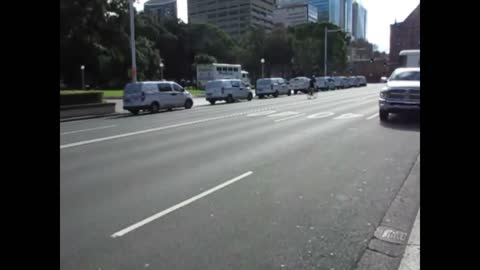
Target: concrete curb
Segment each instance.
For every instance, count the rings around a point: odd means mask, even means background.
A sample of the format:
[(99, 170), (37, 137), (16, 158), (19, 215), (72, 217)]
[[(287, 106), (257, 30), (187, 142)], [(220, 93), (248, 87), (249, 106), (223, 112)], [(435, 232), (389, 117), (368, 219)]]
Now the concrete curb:
[(126, 113), (121, 113), (117, 112), (115, 113), (103, 115), (93, 115), (78, 117), (66, 118), (60, 119), (60, 122), (68, 122), (82, 120), (92, 119), (105, 117), (116, 116), (123, 114), (125, 114)]
[(391, 204), (364, 253), (362, 255), (353, 269), (358, 270), (397, 270), (402, 259), (412, 227), (420, 207), (420, 154), (419, 154), (406, 179)]

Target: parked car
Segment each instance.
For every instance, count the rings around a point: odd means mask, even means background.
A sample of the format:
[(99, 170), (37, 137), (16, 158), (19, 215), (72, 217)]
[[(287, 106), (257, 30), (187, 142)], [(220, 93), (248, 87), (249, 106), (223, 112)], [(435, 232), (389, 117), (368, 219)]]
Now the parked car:
[(327, 80), (328, 90), (335, 90), (336, 88), (335, 79), (332, 77), (328, 77)]
[(274, 97), (277, 97), (282, 94), (291, 95), (291, 92), (286, 82), (283, 78), (264, 78), (262, 79), (258, 79), (256, 83), (256, 95), (260, 98), (262, 98), (268, 95), (270, 95)]
[(332, 77), (334, 81), (335, 87), (337, 89), (341, 89), (345, 88), (344, 85), (342, 77), (338, 76), (334, 77)]
[(296, 94), (299, 92), (307, 93), (310, 85), (310, 78), (306, 77), (294, 77), (296, 78), (292, 78), (289, 82), (289, 89), (293, 90), (294, 94)]
[(358, 77), (360, 86), (367, 86), (367, 81), (365, 76), (356, 76)]
[(253, 94), (250, 89), (242, 80), (236, 79), (222, 79), (218, 80), (209, 81), (206, 85), (205, 91), (206, 99), (210, 104), (214, 105), (216, 101), (224, 100), (228, 103), (232, 103), (238, 100), (242, 99), (246, 99), (250, 102), (253, 98)]
[(344, 87), (345, 88), (350, 88), (351, 86), (349, 77), (347, 77), (343, 76), (342, 79)]
[(316, 80), (315, 86), (316, 90), (318, 90), (325, 91), (329, 89), (329, 86), (328, 77), (317, 77), (315, 78)]
[(359, 87), (359, 83), (357, 77), (355, 76), (351, 76), (349, 77), (348, 78), (350, 87)]
[(420, 108), (420, 68), (415, 67), (413, 68), (397, 68), (388, 79), (386, 87), (380, 92), (379, 105), (379, 116), (381, 121), (387, 121), (390, 113), (398, 113), (410, 111), (411, 112), (419, 112)]
[(123, 102), (123, 108), (134, 114), (138, 114), (141, 111), (148, 111), (154, 113), (158, 112), (161, 109), (169, 109), (183, 107), (189, 110), (193, 105), (193, 98), (191, 94), (178, 84), (172, 81), (145, 81), (143, 82), (129, 83), (124, 87)]

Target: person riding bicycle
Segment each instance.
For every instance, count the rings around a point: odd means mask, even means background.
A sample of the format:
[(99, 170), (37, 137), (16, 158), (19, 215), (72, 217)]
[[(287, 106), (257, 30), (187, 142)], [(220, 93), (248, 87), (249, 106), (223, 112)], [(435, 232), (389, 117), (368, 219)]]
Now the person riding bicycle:
[(312, 96), (313, 96), (315, 88), (316, 81), (315, 76), (316, 75), (312, 75), (311, 79), (310, 80), (309, 95)]

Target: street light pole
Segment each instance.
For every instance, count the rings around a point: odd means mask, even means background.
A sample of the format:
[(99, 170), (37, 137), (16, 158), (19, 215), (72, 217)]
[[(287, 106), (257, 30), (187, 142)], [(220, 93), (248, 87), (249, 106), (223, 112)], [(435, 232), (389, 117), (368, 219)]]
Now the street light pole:
[(164, 66), (163, 62), (160, 62), (160, 68), (161, 76), (161, 80), (163, 80), (163, 70)]
[(130, 24), (130, 44), (131, 50), (132, 66), (131, 70), (132, 78), (132, 82), (136, 83), (137, 79), (136, 58), (135, 38), (134, 23), (134, 18), (133, 1), (135, 0), (129, 0), (129, 4)]
[(80, 70), (81, 68), (81, 72), (82, 86), (82, 90), (86, 89), (85, 88), (85, 81), (84, 72), (85, 66), (83, 65), (81, 65)]
[(328, 76), (327, 75), (327, 46), (328, 42), (327, 41), (328, 35), (328, 31), (327, 26), (325, 26), (324, 31), (324, 39), (325, 43), (324, 48), (324, 77)]
[(265, 59), (263, 58), (261, 59), (262, 69), (262, 78), (264, 78), (264, 67)]

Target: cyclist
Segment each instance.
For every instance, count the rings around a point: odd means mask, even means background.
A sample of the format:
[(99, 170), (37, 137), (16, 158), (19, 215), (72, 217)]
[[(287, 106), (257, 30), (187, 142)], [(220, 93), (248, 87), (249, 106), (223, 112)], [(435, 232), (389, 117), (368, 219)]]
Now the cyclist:
[(308, 95), (310, 96), (308, 97), (312, 97), (314, 96), (315, 86), (316, 82), (315, 75), (312, 75), (311, 79), (310, 80), (309, 91)]

